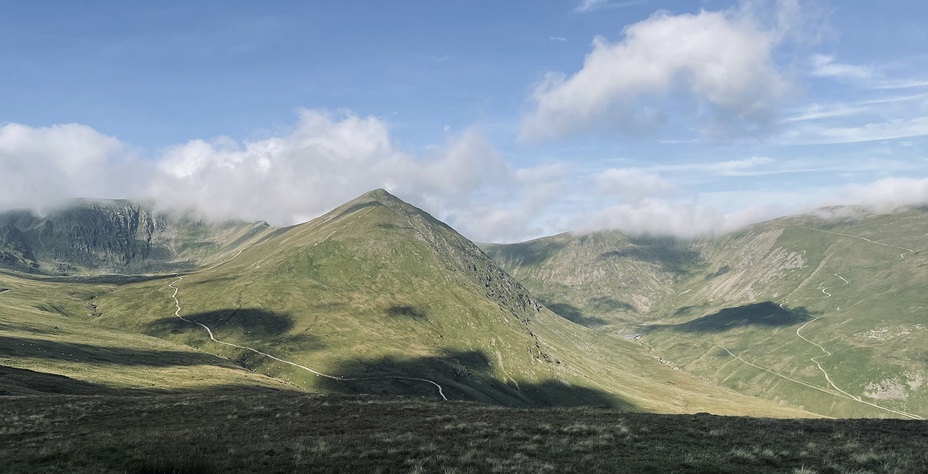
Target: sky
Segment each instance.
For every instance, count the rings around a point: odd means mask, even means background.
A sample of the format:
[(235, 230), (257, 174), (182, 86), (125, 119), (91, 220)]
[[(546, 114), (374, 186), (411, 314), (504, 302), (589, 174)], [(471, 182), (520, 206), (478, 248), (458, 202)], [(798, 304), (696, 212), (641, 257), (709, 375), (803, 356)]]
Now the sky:
[(562, 232), (611, 228), (630, 233), (688, 237), (724, 233), (763, 220), (835, 205), (862, 205), (880, 212), (928, 202), (928, 4), (920, 1), (690, 0), (339, 1), (97, 1), (93, 2), (0, 0), (0, 209), (29, 208), (44, 212), (74, 197), (149, 199), (164, 209), (195, 208), (209, 217), (246, 219), (286, 225), (307, 221), (371, 189), (383, 188), (436, 216), (478, 242), (514, 242)]

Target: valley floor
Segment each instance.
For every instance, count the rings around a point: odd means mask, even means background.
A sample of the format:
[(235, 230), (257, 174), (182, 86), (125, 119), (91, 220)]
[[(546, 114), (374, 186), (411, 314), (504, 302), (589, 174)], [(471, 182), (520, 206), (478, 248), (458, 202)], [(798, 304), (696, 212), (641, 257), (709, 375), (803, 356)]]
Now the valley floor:
[(0, 472), (572, 472), (924, 472), (928, 467), (928, 422), (893, 420), (786, 420), (706, 415), (655, 415), (596, 408), (516, 410), (461, 402), (444, 402), (413, 398), (346, 397), (271, 390), (227, 390), (139, 396), (0, 396)]

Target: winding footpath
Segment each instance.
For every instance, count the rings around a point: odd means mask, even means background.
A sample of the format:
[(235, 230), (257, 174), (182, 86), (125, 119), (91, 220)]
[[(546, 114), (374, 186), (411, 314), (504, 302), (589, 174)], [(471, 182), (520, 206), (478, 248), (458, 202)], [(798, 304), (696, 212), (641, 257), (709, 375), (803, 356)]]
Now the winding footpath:
[(819, 358), (831, 356), (832, 354), (821, 345), (808, 339), (801, 334), (802, 329), (821, 318), (819, 317), (812, 317), (814, 318), (804, 324), (796, 330), (796, 335), (803, 340), (810, 344), (815, 346), (822, 351), (824, 355), (817, 356), (810, 359), (819, 369), (823, 374), (826, 380), (832, 388), (846, 397), (863, 404), (912, 419), (921, 420), (925, 418), (907, 412), (894, 410), (863, 400), (861, 397), (853, 395), (839, 388), (832, 380), (827, 372), (818, 361)]
[[(924, 420), (923, 417), (910, 413), (894, 410), (871, 403), (849, 394), (835, 386), (826, 373), (826, 378), (834, 389), (838, 391), (840, 395), (809, 383), (786, 376), (766, 367), (761, 366), (744, 359), (727, 348), (718, 344), (715, 345), (724, 350), (732, 357), (745, 364), (792, 382), (839, 398), (844, 398), (908, 418), (916, 420)], [(800, 335), (805, 341), (812, 343)]]
[[(914, 254), (915, 252), (913, 249), (897, 246), (876, 241), (863, 237), (856, 235), (824, 230), (812, 227), (804, 226), (799, 226), (806, 229), (820, 232), (825, 233), (853, 238), (858, 239), (874, 244), (896, 249), (903, 250), (910, 253)], [(900, 258), (904, 259), (905, 253), (900, 254)]]
[[(402, 376), (354, 377), (346, 377), (326, 374), (315, 370), (309, 367), (287, 360), (283, 359), (257, 349), (228, 342), (217, 339), (212, 329), (208, 326), (200, 322), (187, 319), (181, 315), (182, 308), (178, 297), (179, 289), (176, 285), (185, 278), (181, 276), (167, 285), (174, 290), (171, 296), (174, 301), (176, 308), (174, 316), (185, 322), (197, 325), (206, 330), (211, 342), (251, 352), (288, 365), (295, 367), (313, 374), (318, 377), (323, 377), (333, 380), (349, 382), (354, 381), (395, 380), (403, 380), (416, 381), (430, 384), (436, 387), (438, 394), (443, 400), (448, 401), (441, 385), (434, 381), (426, 378)], [(244, 249), (241, 249), (229, 259), (211, 266), (207, 270), (215, 268), (232, 260), (239, 256)], [(315, 244), (321, 243), (326, 240), (336, 232), (347, 226), (346, 224)]]
[[(822, 373), (830, 386), (844, 397), (866, 405), (911, 419), (924, 420), (921, 416), (884, 407), (867, 401), (858, 396), (853, 395), (843, 390), (836, 385), (828, 373), (817, 359), (831, 356), (832, 353), (819, 344), (810, 340), (801, 334), (802, 329), (821, 318), (817, 316), (796, 329), (796, 336), (821, 350), (824, 354), (810, 359)], [(868, 239), (860, 236), (824, 230), (805, 226), (800, 227), (820, 232), (859, 239), (874, 244), (901, 250), (915, 254), (914, 250)], [(807, 384), (797, 381), (750, 363), (723, 348), (731, 355), (748, 364), (798, 383)], [(823, 283), (821, 290), (827, 299), (832, 296)], [(842, 280), (845, 287), (851, 282), (837, 273), (833, 275)], [(904, 259), (904, 252), (899, 258)], [(780, 307), (785, 309), (781, 303)]]

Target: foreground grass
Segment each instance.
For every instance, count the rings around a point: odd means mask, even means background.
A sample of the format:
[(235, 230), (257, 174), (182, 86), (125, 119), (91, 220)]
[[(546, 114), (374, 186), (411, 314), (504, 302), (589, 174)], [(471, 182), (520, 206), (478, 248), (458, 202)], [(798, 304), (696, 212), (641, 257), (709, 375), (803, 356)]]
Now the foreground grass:
[(928, 422), (893, 420), (782, 420), (702, 415), (662, 415), (630, 413), (601, 408), (518, 410), (458, 402), (434, 402), (421, 399), (325, 396), (263, 390), (136, 396), (45, 396), (0, 398), (0, 472), (595, 472), (920, 472), (928, 468)]

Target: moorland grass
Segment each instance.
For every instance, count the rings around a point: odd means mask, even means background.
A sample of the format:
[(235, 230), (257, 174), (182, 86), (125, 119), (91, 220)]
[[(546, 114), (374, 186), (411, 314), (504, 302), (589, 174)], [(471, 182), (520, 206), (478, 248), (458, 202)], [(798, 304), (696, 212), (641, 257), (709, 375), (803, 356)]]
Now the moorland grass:
[(605, 408), (509, 409), (464, 402), (438, 402), (417, 398), (323, 396), (260, 390), (231, 390), (137, 397), (111, 396), (0, 397), (0, 472), (549, 472), (921, 472), (928, 467), (928, 422), (896, 420), (841, 420), (783, 419), (630, 413)]

